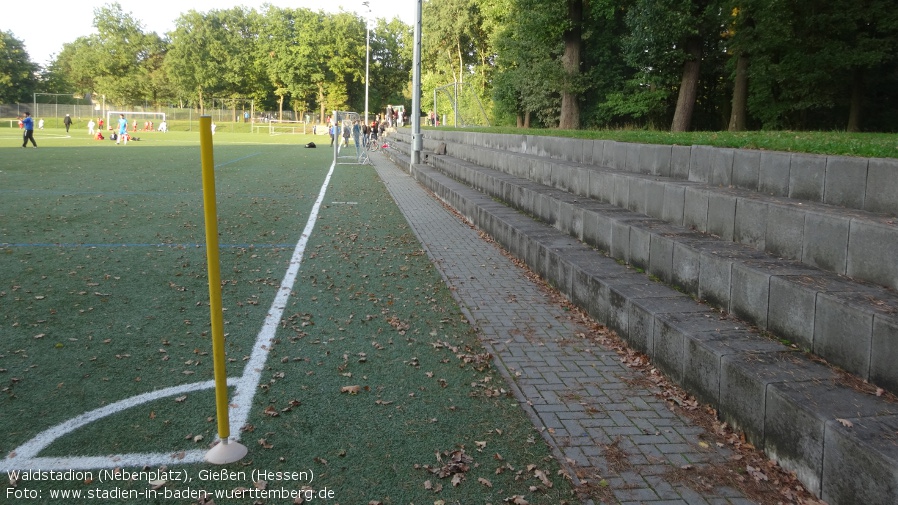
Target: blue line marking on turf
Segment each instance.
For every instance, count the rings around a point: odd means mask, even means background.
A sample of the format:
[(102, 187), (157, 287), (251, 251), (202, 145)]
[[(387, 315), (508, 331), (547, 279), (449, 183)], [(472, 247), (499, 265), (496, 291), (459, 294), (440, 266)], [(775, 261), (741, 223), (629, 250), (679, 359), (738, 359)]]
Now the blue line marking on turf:
[(214, 168), (217, 169), (225, 166), (231, 164), (262, 154), (262, 153), (259, 152), (251, 154), (236, 159), (219, 164), (216, 164)]

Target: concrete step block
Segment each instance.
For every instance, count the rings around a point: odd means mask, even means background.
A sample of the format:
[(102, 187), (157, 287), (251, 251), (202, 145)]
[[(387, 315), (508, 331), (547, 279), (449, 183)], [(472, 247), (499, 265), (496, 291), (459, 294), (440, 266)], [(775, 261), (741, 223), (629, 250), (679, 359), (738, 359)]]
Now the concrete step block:
[(806, 154), (793, 153), (790, 167), (789, 198), (819, 202), (824, 201), (824, 184), (826, 177), (826, 157)]
[(806, 216), (804, 208), (799, 203), (781, 202), (768, 203), (767, 210), (766, 231), (764, 237), (764, 245), (766, 250), (774, 256), (787, 259), (801, 260), (804, 241), (804, 235)]
[(857, 209), (863, 209), (867, 183), (868, 159), (839, 156), (828, 156), (826, 166), (826, 179), (823, 203)]
[(650, 354), (654, 364), (666, 374), (681, 385), (686, 371), (686, 355), (687, 341), (697, 334), (716, 334), (733, 329), (733, 322), (725, 318), (721, 319), (721, 314), (708, 309), (706, 311), (680, 312), (661, 313), (656, 315), (653, 338), (653, 348)]
[(843, 275), (847, 268), (848, 243), (851, 218), (833, 214), (826, 214), (814, 212), (808, 212), (805, 216), (805, 225), (803, 235), (801, 261), (806, 264)]
[[(768, 454), (784, 468), (795, 473), (810, 492), (820, 497), (822, 490), (824, 455), (829, 449), (826, 439), (827, 424), (832, 421), (849, 418), (862, 419), (862, 423), (875, 422), (872, 418), (888, 415), (898, 415), (898, 404), (888, 404), (871, 395), (862, 393), (833, 381), (818, 382), (786, 382), (771, 384), (767, 394), (764, 447)], [(841, 465), (855, 467), (851, 460), (842, 460)]]
[(750, 330), (734, 328), (730, 329), (722, 328), (709, 333), (698, 333), (685, 340), (683, 376), (682, 386), (701, 401), (716, 409), (720, 408), (720, 385), (721, 365), (725, 356), (742, 355), (749, 355), (757, 353), (770, 353), (783, 351), (783, 346), (779, 343), (761, 336)]
[(765, 437), (765, 421), (767, 409), (767, 392), (772, 384), (781, 383), (794, 383), (808, 381), (824, 381), (833, 379), (833, 373), (829, 368), (809, 360), (800, 353), (792, 351), (780, 351), (782, 352), (723, 355), (721, 362), (720, 391), (720, 417), (735, 428), (744, 431), (749, 442), (763, 448)]
[(737, 196), (724, 190), (717, 192), (708, 192), (708, 201), (707, 232), (720, 238), (725, 241), (730, 242), (734, 241), (734, 235), (737, 200)]
[(705, 189), (699, 186), (687, 186), (685, 189), (685, 203), (683, 217), (683, 226), (702, 232), (708, 232), (709, 192)]
[(898, 289), (898, 220), (891, 218), (882, 218), (874, 221), (867, 219), (852, 219), (850, 223), (846, 264), (846, 274), (854, 278), (874, 280), (878, 283), (894, 289)]
[(733, 242), (749, 245), (760, 251), (766, 250), (766, 238), (768, 226), (768, 210), (770, 206), (768, 202), (758, 197), (741, 197), (737, 199), (733, 229)]
[(898, 369), (896, 365), (898, 359), (898, 316), (894, 312), (887, 315), (879, 314), (874, 315), (870, 373), (870, 381), (890, 391), (898, 391)]
[(658, 176), (669, 177), (671, 172), (671, 168), (672, 146), (658, 145), (645, 145), (639, 150), (638, 165), (640, 172)]
[(898, 443), (895, 438), (898, 431), (898, 416), (883, 416), (874, 418), (863, 418), (849, 417), (844, 420), (851, 423), (851, 427), (844, 426), (843, 421), (832, 419), (827, 422), (824, 442), (825, 448), (823, 465), (821, 498), (830, 504), (898, 504)]
[(733, 170), (732, 183), (734, 187), (758, 192), (760, 179), (760, 167), (761, 151), (740, 149), (734, 152), (733, 161)]
[(888, 214), (891, 218), (898, 216), (898, 159), (892, 159), (871, 158), (868, 165), (867, 182), (863, 209), (871, 212)]
[(670, 177), (681, 180), (688, 180), (690, 168), (691, 146), (678, 146), (676, 145), (671, 147), (671, 168)]
[(767, 195), (780, 196), (788, 196), (790, 179), (791, 154), (785, 153), (766, 151), (762, 151), (760, 156), (759, 165), (759, 182), (757, 190)]
[(689, 167), (688, 180), (693, 182), (708, 183), (711, 179), (711, 164), (712, 156), (714, 152), (714, 148), (710, 146), (696, 145), (691, 147), (691, 153)]
[(696, 303), (692, 298), (680, 293), (671, 293), (669, 289), (664, 295), (655, 297), (632, 298), (627, 301), (628, 313), (628, 330), (625, 338), (629, 346), (650, 356), (654, 355), (654, 335), (657, 318), (662, 314), (671, 313), (697, 312), (711, 314), (712, 312), (709, 307)]
[(732, 186), (733, 182), (733, 173), (735, 149), (727, 148), (713, 148), (710, 160), (710, 170), (708, 183), (713, 186), (724, 187), (724, 188)]

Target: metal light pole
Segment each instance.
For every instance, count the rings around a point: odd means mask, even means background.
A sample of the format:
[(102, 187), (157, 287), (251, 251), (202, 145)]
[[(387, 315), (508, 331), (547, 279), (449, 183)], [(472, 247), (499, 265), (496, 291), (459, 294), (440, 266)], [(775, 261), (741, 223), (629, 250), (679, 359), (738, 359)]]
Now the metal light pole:
[(364, 125), (368, 125), (369, 101), (369, 72), (370, 50), (370, 18), (371, 14), (370, 5), (368, 1), (363, 2), (363, 4), (368, 10), (366, 17), (366, 61), (365, 84), (365, 102)]
[(414, 35), (413, 72), (412, 120), (412, 144), (411, 169), (416, 164), (420, 164), (423, 139), (421, 132), (420, 116), (421, 104), (421, 49), (422, 27), (422, 0), (416, 0), (416, 9)]

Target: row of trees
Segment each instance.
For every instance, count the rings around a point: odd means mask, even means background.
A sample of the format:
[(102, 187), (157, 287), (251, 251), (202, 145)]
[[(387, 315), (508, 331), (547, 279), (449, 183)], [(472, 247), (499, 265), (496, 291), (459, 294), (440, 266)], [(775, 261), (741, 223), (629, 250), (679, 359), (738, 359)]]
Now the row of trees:
[(497, 76), (493, 93), (502, 112), (524, 117), (535, 115), (542, 124), (556, 124), (564, 128), (647, 125), (679, 131), (691, 129), (742, 130), (747, 128), (796, 129), (898, 130), (898, 12), (892, 0), (626, 0), (507, 0), (513, 13), (496, 36)]
[[(294, 110), (299, 117), (310, 111), (326, 115), (329, 110), (364, 110), (366, 45), (366, 20), (350, 13), (327, 14), (306, 9), (290, 9), (266, 5), (264, 11), (239, 7), (202, 13), (191, 10), (177, 18), (175, 29), (164, 36), (144, 30), (140, 22), (115, 3), (95, 10), (94, 23), (96, 33), (67, 43), (51, 64), (33, 82), (7, 87), (0, 81), (0, 101), (15, 100), (30, 101), (32, 88), (39, 86), (42, 91), (71, 92), (105, 98), (106, 103), (119, 107), (138, 105), (196, 107), (202, 112), (211, 99), (246, 103), (253, 99), (260, 110)], [(371, 66), (369, 92), (373, 105), (403, 102), (408, 94), (411, 57), (410, 27), (398, 21), (377, 20), (371, 27)], [(27, 63), (17, 75), (34, 73), (34, 64)], [(6, 37), (21, 49), (21, 43), (7, 32)]]
[[(423, 15), (423, 96), (450, 82), (477, 96), (495, 123), (569, 128), (648, 127), (676, 130), (821, 129), (898, 131), (898, 13), (893, 0), (553, 0), (425, 0)], [(263, 11), (240, 8), (187, 13), (178, 18), (175, 30), (163, 36), (148, 32), (116, 3), (95, 11), (96, 34), (67, 43), (51, 66), (40, 75), (42, 90), (104, 94), (107, 100), (121, 105), (144, 103), (203, 107), (207, 98), (254, 98), (261, 107), (300, 110), (364, 109), (365, 20), (351, 13), (331, 14), (266, 5)], [(390, 103), (410, 104), (411, 28), (397, 20), (379, 20), (372, 26), (370, 90), (373, 110)], [(35, 70), (10, 32), (0, 34), (0, 53), (13, 68), (0, 70), (0, 101), (7, 101), (9, 89), (25, 89)], [(451, 104), (443, 102), (437, 112), (449, 114)]]

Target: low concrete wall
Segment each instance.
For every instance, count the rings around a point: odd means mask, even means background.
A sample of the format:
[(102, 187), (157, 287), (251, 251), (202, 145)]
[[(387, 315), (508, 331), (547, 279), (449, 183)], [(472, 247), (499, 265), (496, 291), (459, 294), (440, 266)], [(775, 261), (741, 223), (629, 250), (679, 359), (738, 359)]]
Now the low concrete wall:
[(592, 140), (508, 134), (495, 134), (445, 130), (427, 130), (424, 139), (480, 146), (645, 174), (676, 178), (718, 186), (740, 188), (775, 196), (785, 197), (898, 216), (898, 158), (862, 158), (722, 148), (706, 146), (672, 146), (637, 144), (603, 140)]

